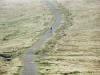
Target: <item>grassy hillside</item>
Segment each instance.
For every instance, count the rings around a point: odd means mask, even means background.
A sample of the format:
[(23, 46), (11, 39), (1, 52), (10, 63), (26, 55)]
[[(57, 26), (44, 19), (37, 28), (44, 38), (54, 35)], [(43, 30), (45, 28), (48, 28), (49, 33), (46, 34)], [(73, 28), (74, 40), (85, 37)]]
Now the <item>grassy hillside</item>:
[(36, 57), (38, 57), (39, 58), (35, 61), (40, 65), (38, 66), (40, 75), (100, 75), (100, 20), (100, 4), (99, 6), (100, 1), (98, 0), (58, 0), (55, 2), (53, 2), (57, 8), (58, 8), (62, 15), (62, 21), (60, 27), (56, 30), (55, 31), (53, 37), (48, 40), (36, 53)]
[(20, 56), (22, 56), (24, 52), (36, 42), (40, 37), (43, 33), (44, 32), (52, 25), (55, 19), (54, 16), (48, 6), (41, 0), (0, 0), (0, 75), (16, 75), (16, 73), (22, 65), (22, 63), (19, 57)]

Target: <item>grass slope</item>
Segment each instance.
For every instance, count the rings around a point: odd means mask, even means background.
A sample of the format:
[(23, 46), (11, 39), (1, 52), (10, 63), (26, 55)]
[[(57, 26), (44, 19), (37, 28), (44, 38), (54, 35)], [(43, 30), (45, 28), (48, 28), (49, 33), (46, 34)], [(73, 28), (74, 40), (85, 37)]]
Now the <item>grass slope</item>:
[(36, 53), (36, 57), (38, 57), (36, 61), (39, 65), (39, 67), (38, 65), (40, 75), (100, 75), (100, 20), (99, 22), (100, 18), (100, 7), (99, 5), (100, 1), (98, 0), (57, 0), (57, 3), (54, 3), (55, 5), (59, 10), (62, 14), (62, 20), (61, 25), (54, 33), (53, 37), (47, 41), (46, 42)]
[(43, 33), (44, 32), (53, 24), (54, 20), (54, 16), (48, 6), (41, 0), (0, 0), (0, 75), (16, 75), (19, 69), (22, 65), (22, 63), (19, 56), (22, 56), (28, 48), (32, 46), (40, 37)]

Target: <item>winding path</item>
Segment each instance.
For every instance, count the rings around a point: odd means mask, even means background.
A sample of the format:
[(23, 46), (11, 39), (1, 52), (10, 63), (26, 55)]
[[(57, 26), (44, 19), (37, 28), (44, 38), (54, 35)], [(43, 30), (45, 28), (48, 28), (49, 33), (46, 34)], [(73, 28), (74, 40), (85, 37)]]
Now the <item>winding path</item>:
[[(52, 36), (52, 32), (53, 30), (60, 25), (60, 22), (61, 22), (61, 15), (60, 13), (49, 0), (44, 0), (46, 3), (52, 9), (53, 13), (55, 13), (56, 16), (56, 21), (55, 21), (54, 25), (52, 25), (52, 27), (50, 27), (50, 29), (48, 29), (48, 31), (44, 33), (44, 35), (40, 39), (32, 48), (30, 48), (22, 58), (24, 62), (24, 68), (21, 75), (37, 75), (37, 67), (36, 67), (36, 63), (33, 62), (35, 58), (33, 57), (33, 54), (44, 43), (45, 40), (47, 40), (48, 38)], [(52, 28), (52, 29), (51, 29)]]

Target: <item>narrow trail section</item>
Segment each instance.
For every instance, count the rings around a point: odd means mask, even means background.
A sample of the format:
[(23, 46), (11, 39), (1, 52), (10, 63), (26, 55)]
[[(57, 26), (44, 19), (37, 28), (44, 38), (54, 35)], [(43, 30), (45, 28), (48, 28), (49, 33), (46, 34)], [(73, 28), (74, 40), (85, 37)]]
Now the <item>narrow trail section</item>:
[(34, 53), (44, 42), (45, 41), (52, 36), (52, 32), (55, 28), (59, 26), (61, 21), (61, 14), (60, 13), (49, 0), (44, 0), (46, 4), (50, 7), (52, 11), (56, 16), (56, 20), (54, 24), (54, 25), (51, 26), (49, 30), (48, 28), (48, 32), (47, 30), (40, 39), (34, 46), (30, 48), (22, 58), (24, 62), (24, 68), (21, 74), (22, 75), (38, 75), (37, 71), (37, 67), (36, 63), (32, 62), (36, 59), (35, 58), (33, 55)]

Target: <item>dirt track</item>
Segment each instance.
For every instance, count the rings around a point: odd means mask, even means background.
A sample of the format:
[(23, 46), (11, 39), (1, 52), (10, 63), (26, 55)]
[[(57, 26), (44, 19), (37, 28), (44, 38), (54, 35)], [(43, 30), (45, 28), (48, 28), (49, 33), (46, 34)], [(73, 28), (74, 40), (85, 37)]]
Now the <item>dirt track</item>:
[[(50, 29), (46, 32), (45, 32), (38, 42), (31, 48), (29, 49), (23, 57), (22, 60), (23, 58), (24, 64), (24, 70), (22, 71), (22, 75), (37, 75), (37, 70), (36, 63), (33, 63), (33, 62), (35, 58), (34, 59), (33, 54), (44, 42), (46, 40), (50, 37), (52, 36), (52, 32), (55, 28), (59, 26), (61, 21), (61, 15), (59, 11), (55, 8), (51, 2), (48, 1), (50, 0), (45, 0), (45, 2), (52, 10), (54, 14), (55, 12), (56, 17), (56, 21), (55, 22), (53, 26), (52, 24), (52, 30)], [(51, 28), (51, 27), (50, 26), (50, 28)]]

